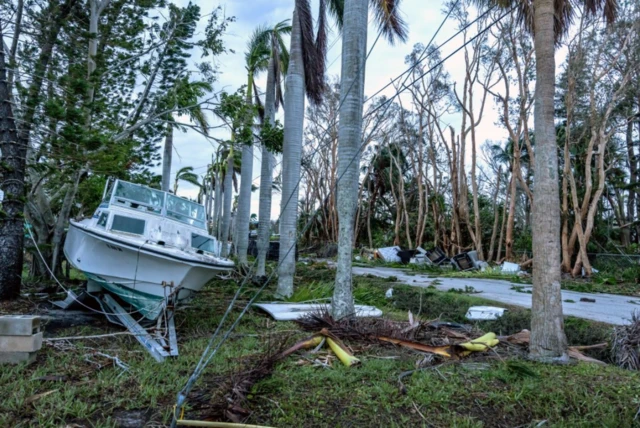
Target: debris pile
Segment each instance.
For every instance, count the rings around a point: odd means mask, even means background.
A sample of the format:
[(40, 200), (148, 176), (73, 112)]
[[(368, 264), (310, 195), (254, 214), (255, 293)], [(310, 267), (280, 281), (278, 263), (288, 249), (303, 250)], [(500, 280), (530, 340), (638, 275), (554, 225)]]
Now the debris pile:
[(616, 327), (613, 333), (612, 360), (620, 367), (631, 370), (640, 370), (640, 312), (633, 312), (630, 324)]

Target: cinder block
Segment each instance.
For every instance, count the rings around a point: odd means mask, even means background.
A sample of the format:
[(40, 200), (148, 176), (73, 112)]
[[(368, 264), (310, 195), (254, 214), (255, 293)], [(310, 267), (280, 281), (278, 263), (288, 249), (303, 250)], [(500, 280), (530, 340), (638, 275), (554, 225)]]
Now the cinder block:
[(41, 332), (34, 335), (28, 336), (0, 336), (0, 352), (33, 352), (42, 348), (43, 333)]
[(36, 359), (37, 353), (35, 352), (0, 352), (0, 364), (17, 364), (24, 363), (29, 364), (33, 363)]
[(5, 315), (0, 317), (0, 336), (29, 336), (40, 332), (40, 317), (32, 315)]

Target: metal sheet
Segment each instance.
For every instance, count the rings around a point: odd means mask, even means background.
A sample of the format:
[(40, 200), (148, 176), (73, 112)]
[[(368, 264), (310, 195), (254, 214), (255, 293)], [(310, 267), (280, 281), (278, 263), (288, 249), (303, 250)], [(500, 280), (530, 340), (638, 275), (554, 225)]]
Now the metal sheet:
[[(289, 321), (298, 319), (313, 313), (316, 313), (324, 309), (326, 310), (330, 309), (329, 304), (323, 304), (319, 303), (315, 304), (300, 304), (294, 303), (290, 304), (284, 303), (257, 303), (253, 305), (265, 311), (276, 320), (281, 321)], [(382, 316), (382, 311), (375, 307), (362, 305), (355, 305), (356, 317), (378, 317)]]

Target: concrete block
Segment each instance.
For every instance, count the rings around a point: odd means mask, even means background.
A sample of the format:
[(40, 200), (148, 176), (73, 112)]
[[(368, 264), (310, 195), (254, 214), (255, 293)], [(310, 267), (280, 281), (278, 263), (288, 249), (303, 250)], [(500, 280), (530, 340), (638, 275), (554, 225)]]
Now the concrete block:
[(37, 353), (35, 352), (0, 352), (0, 364), (19, 364), (24, 363), (29, 364), (33, 363), (36, 359)]
[(40, 332), (40, 317), (32, 315), (4, 315), (0, 317), (0, 336), (29, 336)]
[(43, 333), (42, 332), (29, 336), (0, 336), (0, 352), (33, 352), (41, 349), (43, 340)]

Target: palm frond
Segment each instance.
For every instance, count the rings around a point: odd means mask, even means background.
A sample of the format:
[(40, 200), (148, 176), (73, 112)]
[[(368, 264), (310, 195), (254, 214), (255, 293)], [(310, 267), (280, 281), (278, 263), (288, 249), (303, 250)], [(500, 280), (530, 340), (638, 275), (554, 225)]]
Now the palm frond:
[[(324, 69), (318, 68), (325, 64), (318, 60), (315, 46), (313, 26), (313, 19), (308, 0), (296, 0), (296, 8), (298, 23), (301, 32), (302, 44), (303, 63), (305, 75), (305, 86), (307, 97), (312, 104), (319, 105), (322, 101), (322, 91), (324, 83)], [(322, 76), (321, 80), (317, 76)]]
[(335, 21), (339, 31), (342, 31), (343, 26), (344, 6), (344, 0), (328, 0), (328, 8), (329, 12)]
[(584, 0), (585, 10), (592, 15), (595, 16), (602, 13), (602, 16), (608, 24), (613, 23), (617, 17), (619, 8), (619, 4), (618, 0)]
[(408, 37), (408, 28), (407, 24), (401, 16), (399, 8), (400, 0), (371, 0), (371, 5), (372, 3), (376, 23), (382, 33), (389, 42), (389, 43), (393, 44), (397, 41), (405, 42)]

